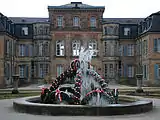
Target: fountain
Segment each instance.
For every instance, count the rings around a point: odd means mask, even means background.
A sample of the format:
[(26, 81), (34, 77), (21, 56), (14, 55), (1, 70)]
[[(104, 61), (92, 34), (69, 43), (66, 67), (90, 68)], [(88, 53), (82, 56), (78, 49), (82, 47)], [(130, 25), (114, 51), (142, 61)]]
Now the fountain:
[[(51, 86), (46, 88), (42, 88), (42, 91), (40, 96), (36, 97), (22, 98), (14, 101), (13, 103), (14, 109), (21, 112), (25, 112), (35, 114), (61, 115), (109, 115), (128, 114), (135, 113), (146, 112), (152, 109), (152, 101), (145, 101), (139, 100), (135, 102), (131, 101), (133, 102), (122, 104), (119, 100), (119, 93), (118, 89), (110, 89), (105, 81), (101, 76), (101, 75), (96, 72), (91, 65), (91, 61), (93, 54), (98, 51), (95, 51), (91, 49), (93, 48), (86, 49), (82, 47), (80, 52), (79, 59), (77, 59), (73, 60), (70, 64), (70, 68), (65, 71), (52, 82)], [(66, 84), (66, 80), (70, 79), (68, 80), (74, 80), (74, 84)]]
[[(42, 103), (49, 103), (47, 104), (57, 103), (74, 104), (90, 105), (95, 106), (105, 106), (109, 104), (119, 103), (118, 102), (118, 89), (113, 90), (109, 89), (107, 84), (103, 78), (95, 71), (94, 71), (92, 66), (91, 65), (91, 60), (94, 53), (98, 51), (93, 51), (92, 48), (86, 49), (82, 47), (80, 52), (79, 59), (76, 59), (71, 62), (70, 67), (70, 68), (60, 75), (52, 84), (49, 88), (42, 88), (41, 99)], [(74, 87), (71, 87), (61, 86), (65, 81), (67, 78), (72, 79), (74, 79), (75, 83), (74, 82)]]

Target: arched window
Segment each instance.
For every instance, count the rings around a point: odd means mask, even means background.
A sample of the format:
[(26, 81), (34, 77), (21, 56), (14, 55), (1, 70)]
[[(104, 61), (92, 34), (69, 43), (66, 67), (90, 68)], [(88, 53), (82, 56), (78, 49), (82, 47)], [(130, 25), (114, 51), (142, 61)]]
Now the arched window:
[(95, 51), (93, 55), (94, 56), (98, 55), (97, 54), (96, 50), (97, 52), (97, 44), (96, 40), (90, 40), (89, 43), (89, 49)]
[(80, 47), (80, 41), (78, 40), (74, 40), (72, 43), (72, 55), (74, 56), (78, 56), (79, 55)]
[(64, 56), (64, 49), (65, 51), (64, 46), (64, 41), (62, 40), (57, 40), (56, 43), (56, 56)]

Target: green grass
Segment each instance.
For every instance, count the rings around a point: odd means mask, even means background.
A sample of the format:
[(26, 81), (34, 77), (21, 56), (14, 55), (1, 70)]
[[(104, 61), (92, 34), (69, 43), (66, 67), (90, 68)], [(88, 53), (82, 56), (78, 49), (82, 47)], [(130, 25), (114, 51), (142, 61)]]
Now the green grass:
[(29, 93), (21, 93), (17, 94), (7, 93), (0, 93), (0, 100), (5, 99), (11, 99), (23, 97), (36, 96), (38, 96), (39, 95), (40, 97), (40, 92), (31, 92)]

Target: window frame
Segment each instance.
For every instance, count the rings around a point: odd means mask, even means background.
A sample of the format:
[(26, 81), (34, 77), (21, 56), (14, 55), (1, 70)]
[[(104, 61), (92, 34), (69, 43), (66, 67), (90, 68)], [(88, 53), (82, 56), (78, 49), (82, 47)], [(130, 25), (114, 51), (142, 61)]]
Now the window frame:
[(127, 49), (127, 56), (134, 56), (134, 44), (128, 44)]
[(19, 44), (19, 56), (25, 56), (25, 44)]
[(57, 16), (57, 27), (63, 27), (63, 17), (64, 16), (61, 15)]
[(74, 16), (73, 19), (73, 27), (79, 27), (80, 25), (80, 20), (79, 16)]
[(25, 65), (19, 65), (19, 77), (21, 78), (25, 78)]
[[(90, 27), (94, 28), (97, 27), (97, 23), (96, 18), (97, 17), (94, 16), (90, 17)], [(94, 18), (94, 19), (93, 20), (93, 18)]]
[(61, 75), (59, 74), (62, 74), (64, 70), (64, 66), (61, 64), (57, 64), (56, 67), (56, 73), (57, 77)]
[[(128, 65), (127, 67), (128, 73), (127, 71), (127, 75), (129, 78), (133, 78), (134, 76), (134, 71), (135, 73), (134, 68), (134, 66), (132, 65)], [(132, 69), (129, 69), (130, 68)], [(131, 70), (131, 71), (130, 72), (130, 70)], [(131, 74), (130, 75), (130, 73), (131, 73)]]
[(128, 36), (131, 35), (131, 28), (129, 27), (124, 27), (124, 36)]
[[(72, 56), (79, 56), (80, 52), (81, 45), (80, 40), (73, 40), (72, 43)], [(74, 44), (76, 44), (75, 46), (74, 48)], [(75, 51), (75, 52), (74, 53), (74, 51)], [(77, 54), (74, 54), (75, 53)]]
[[(65, 54), (65, 49), (64, 40), (57, 40), (56, 43), (56, 56), (64, 56)], [(59, 45), (59, 50), (58, 49), (58, 45)], [(58, 55), (58, 51), (59, 51), (59, 53)], [(58, 42), (59, 42), (60, 43), (58, 43)], [(62, 47), (63, 47), (63, 48), (62, 49)]]
[[(97, 51), (97, 41), (93, 39), (94, 40), (90, 40), (88, 44), (88, 47), (89, 49), (95, 51), (93, 50)], [(97, 52), (94, 52), (93, 56), (97, 56)], [(90, 49), (90, 45), (92, 48), (93, 49)], [(95, 48), (94, 49), (94, 47), (95, 47)]]
[(27, 26), (23, 26), (21, 29), (21, 32), (23, 36), (28, 36), (29, 35), (29, 31)]

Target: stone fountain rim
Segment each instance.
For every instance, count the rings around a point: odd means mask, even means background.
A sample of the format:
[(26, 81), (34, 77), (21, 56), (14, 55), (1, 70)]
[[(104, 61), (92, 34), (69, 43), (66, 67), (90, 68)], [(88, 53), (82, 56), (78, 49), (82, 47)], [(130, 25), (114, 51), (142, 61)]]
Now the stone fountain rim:
[[(31, 96), (33, 97), (29, 97), (19, 98), (14, 100), (13, 103), (21, 104), (22, 105), (26, 105), (31, 106), (29, 105), (36, 106), (59, 106), (63, 107), (61, 106), (68, 107), (99, 107), (97, 108), (102, 107), (111, 107), (115, 106), (118, 107), (118, 106), (122, 107), (122, 106), (124, 107), (136, 105), (141, 105), (146, 104), (153, 101), (149, 100), (141, 100), (137, 99), (137, 101), (135, 101), (123, 104), (109, 104), (105, 106), (97, 106), (83, 105), (71, 105), (57, 104), (50, 104), (36, 103), (31, 102), (35, 99), (41, 98), (38, 96)], [(130, 98), (132, 97), (127, 97)]]
[(150, 100), (140, 100), (133, 102), (125, 104), (110, 104), (106, 106), (97, 106), (79, 105), (72, 105), (54, 104), (47, 104), (35, 103), (31, 103), (31, 101), (33, 101), (40, 98), (38, 97), (40, 96), (34, 96), (32, 97), (28, 97), (16, 99), (13, 102), (13, 106), (15, 110), (19, 112), (32, 114), (41, 115), (50, 115), (59, 116), (63, 115), (70, 116), (103, 116), (118, 115), (131, 114), (135, 114), (147, 112), (152, 110), (153, 108), (153, 102)]

